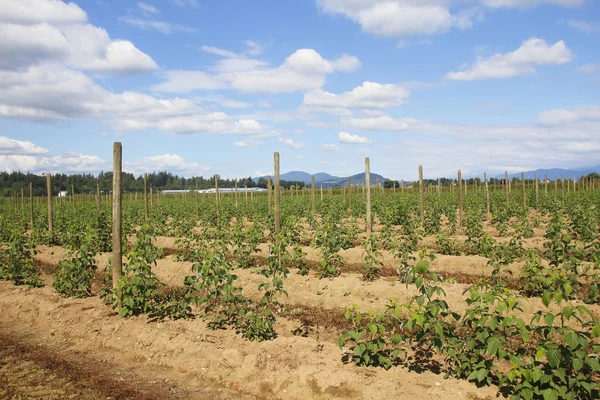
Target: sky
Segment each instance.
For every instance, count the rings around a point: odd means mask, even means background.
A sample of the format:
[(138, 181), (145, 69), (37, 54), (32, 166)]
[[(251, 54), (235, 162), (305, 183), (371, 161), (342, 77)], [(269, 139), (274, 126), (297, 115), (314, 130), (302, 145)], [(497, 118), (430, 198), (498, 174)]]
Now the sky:
[(41, 173), (96, 173), (112, 169), (112, 145), (117, 140), (123, 144), (123, 170), (137, 174), (165, 170), (185, 177), (218, 175), (229, 178), (265, 175), (273, 172), (273, 152), (280, 152), (282, 173), (295, 170), (344, 176), (364, 172), (364, 158), (370, 156), (371, 170), (392, 179), (415, 179), (422, 164), (425, 177), (454, 176), (459, 168), (465, 177), (546, 168), (573, 168), (600, 164), (600, 2), (596, 0), (203, 0), (80, 0), (71, 2), (56, 0), (0, 0), (0, 170)]

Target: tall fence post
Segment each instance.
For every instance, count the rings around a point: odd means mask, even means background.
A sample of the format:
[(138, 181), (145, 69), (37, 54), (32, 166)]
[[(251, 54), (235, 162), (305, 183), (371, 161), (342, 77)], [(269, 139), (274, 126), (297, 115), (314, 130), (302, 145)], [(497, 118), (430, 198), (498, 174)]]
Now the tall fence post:
[(235, 182), (235, 203), (236, 209), (238, 206), (238, 180), (236, 177)]
[(314, 174), (311, 178), (311, 211), (314, 215), (315, 211), (315, 181)]
[(488, 184), (487, 173), (484, 173), (485, 188), (486, 202), (486, 207), (488, 220), (490, 220), (491, 215), (490, 208), (490, 200)]
[(460, 168), (458, 171), (458, 185), (459, 205), (459, 226), (462, 226), (463, 204), (463, 200), (462, 183), (462, 174)]
[(30, 228), (32, 233), (33, 233), (34, 221), (34, 210), (33, 193), (32, 182), (30, 182), (29, 185), (29, 191), (30, 211)]
[(219, 192), (218, 175), (216, 174), (214, 175), (215, 189), (216, 208), (217, 222), (218, 224), (220, 221), (220, 203)]
[(371, 194), (370, 181), (370, 160), (367, 156), (365, 159), (365, 173), (366, 195), (366, 231), (367, 235), (371, 235), (372, 231), (371, 220), (371, 197), (370, 192)]
[(279, 153), (275, 151), (274, 156), (274, 216), (274, 222), (275, 234), (278, 234), (280, 231), (280, 191), (279, 187), (280, 183), (280, 160)]
[(539, 179), (538, 174), (536, 171), (535, 182), (535, 204), (536, 208), (538, 206), (539, 194)]
[(147, 173), (144, 173), (144, 191), (143, 195), (144, 199), (144, 212), (145, 220), (149, 219), (148, 218), (148, 202), (147, 183)]
[(509, 209), (509, 195), (510, 189), (509, 185), (510, 183), (508, 177), (508, 173), (509, 172), (505, 171), (505, 185), (506, 199), (506, 203), (507, 213)]
[(113, 150), (113, 186), (112, 215), (113, 219), (112, 230), (113, 253), (112, 262), (112, 277), (113, 289), (118, 288), (118, 282), (122, 274), (122, 242), (121, 237), (122, 233), (121, 216), (122, 186), (121, 178), (122, 164), (122, 146), (120, 142), (115, 142)]
[(522, 189), (523, 203), (524, 207), (528, 207), (527, 206), (526, 189), (524, 172), (522, 172)]
[(47, 197), (48, 203), (47, 207), (48, 215), (48, 230), (51, 235), (53, 231), (53, 223), (52, 202), (52, 197), (51, 178), (51, 174), (47, 172), (46, 176), (47, 190)]
[(419, 195), (420, 217), (420, 222), (422, 228), (424, 224), (424, 195), (423, 190), (424, 192), (423, 177), (423, 170), (422, 165), (419, 165), (418, 169), (419, 173)]

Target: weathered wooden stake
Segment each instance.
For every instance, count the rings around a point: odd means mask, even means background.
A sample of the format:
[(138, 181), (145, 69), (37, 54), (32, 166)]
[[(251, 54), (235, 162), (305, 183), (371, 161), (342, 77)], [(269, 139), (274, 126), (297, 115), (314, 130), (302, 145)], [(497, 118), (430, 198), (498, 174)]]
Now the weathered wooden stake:
[(122, 242), (121, 238), (122, 232), (121, 218), (122, 186), (121, 180), (122, 160), (122, 146), (120, 142), (115, 142), (113, 150), (113, 189), (112, 212), (113, 221), (112, 230), (113, 253), (112, 260), (112, 277), (113, 289), (116, 289), (122, 274)]
[(34, 219), (34, 208), (33, 195), (32, 182), (30, 182), (29, 185), (29, 191), (30, 211), (30, 228), (33, 233)]
[(523, 203), (524, 207), (528, 207), (527, 206), (526, 190), (525, 181), (524, 172), (522, 172), (522, 189)]
[(148, 218), (148, 211), (149, 213), (148, 206), (148, 201), (147, 182), (147, 173), (144, 173), (144, 191), (143, 195), (144, 205), (144, 216), (146, 221)]
[(366, 194), (366, 231), (367, 235), (371, 235), (372, 231), (371, 220), (371, 197), (370, 192), (371, 194), (370, 181), (370, 160), (367, 156), (365, 159), (365, 172)]
[(220, 203), (219, 192), (218, 175), (216, 174), (214, 175), (215, 189), (216, 208), (217, 222), (218, 224), (220, 221)]
[(420, 223), (422, 227), (424, 224), (424, 195), (423, 190), (424, 192), (423, 179), (423, 170), (422, 165), (419, 165), (418, 169), (419, 173), (419, 194), (420, 216)]
[(315, 211), (315, 181), (314, 174), (311, 178), (311, 211), (314, 215)]
[(51, 174), (47, 172), (46, 177), (47, 183), (47, 187), (48, 207), (47, 205), (48, 211), (48, 230), (50, 234), (52, 233), (53, 229), (53, 222), (52, 203), (52, 199), (51, 178)]
[(507, 212), (509, 209), (509, 202), (510, 182), (508, 178), (508, 173), (509, 172), (505, 171), (505, 184), (506, 198), (506, 202)]
[(236, 209), (238, 206), (238, 180), (236, 177), (235, 182), (235, 203)]
[(538, 174), (536, 171), (535, 182), (535, 204), (536, 208), (538, 206), (539, 194), (539, 179)]
[(274, 197), (274, 222), (275, 234), (278, 234), (280, 231), (280, 187), (279, 189), (280, 181), (280, 160), (279, 153), (275, 151), (274, 156), (274, 192), (275, 190)]
[(490, 207), (490, 199), (488, 185), (487, 173), (484, 173), (485, 188), (486, 202), (486, 206), (488, 221), (489, 221), (491, 216)]
[(459, 205), (459, 226), (462, 226), (463, 204), (463, 200), (462, 183), (462, 174), (460, 168), (458, 171), (458, 185)]

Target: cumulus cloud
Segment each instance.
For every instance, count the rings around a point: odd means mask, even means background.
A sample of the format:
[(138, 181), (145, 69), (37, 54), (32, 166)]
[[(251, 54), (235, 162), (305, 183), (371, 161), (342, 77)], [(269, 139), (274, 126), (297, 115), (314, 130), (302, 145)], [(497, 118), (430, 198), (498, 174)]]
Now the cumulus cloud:
[(189, 176), (198, 175), (211, 169), (206, 166), (201, 166), (196, 162), (187, 162), (182, 156), (175, 154), (163, 154), (161, 155), (151, 156), (138, 159), (132, 162), (124, 162), (123, 166), (123, 170), (137, 175), (150, 172), (159, 171), (167, 171), (185, 176)]
[(371, 109), (381, 109), (386, 108), (404, 103), (411, 93), (408, 90), (400, 86), (393, 84), (383, 84), (368, 81), (350, 91), (338, 95), (318, 89), (305, 93), (303, 103), (303, 107), (309, 110), (326, 112), (338, 115), (349, 114), (346, 109), (352, 108)]
[(109, 168), (108, 164), (99, 157), (77, 153), (69, 153), (61, 155), (51, 156), (12, 154), (0, 154), (0, 170), (8, 172), (17, 171), (37, 173), (70, 173), (97, 172)]
[(34, 66), (22, 71), (10, 71), (0, 70), (0, 116), (32, 121), (45, 122), (98, 119), (105, 120), (115, 132), (124, 132), (156, 129), (165, 133), (176, 134), (198, 133), (203, 134), (234, 134), (268, 136), (277, 135), (275, 131), (250, 118), (237, 118), (222, 112), (205, 110), (190, 100), (178, 98), (162, 99), (147, 95), (133, 92), (113, 93), (99, 86), (83, 73), (55, 64)]
[(339, 139), (341, 143), (352, 144), (363, 144), (372, 143), (372, 140), (368, 139), (369, 138), (358, 136), (360, 135), (355, 135), (349, 134), (345, 132), (340, 132), (338, 135)]
[(0, 136), (0, 155), (10, 155), (23, 156), (45, 154), (49, 153), (49, 150), (38, 146), (28, 141), (22, 141), (9, 138), (4, 136)]
[(182, 93), (200, 90), (233, 89), (245, 92), (276, 93), (288, 93), (298, 91), (306, 91), (321, 88), (325, 82), (326, 75), (336, 72), (351, 72), (357, 70), (360, 66), (360, 62), (356, 57), (344, 55), (337, 59), (331, 60), (324, 59), (318, 52), (312, 49), (299, 49), (285, 59), (283, 63), (277, 67), (271, 67), (265, 62), (248, 57), (247, 53), (239, 54), (212, 46), (202, 46), (202, 50), (225, 58), (218, 61), (210, 68), (211, 72), (201, 71), (181, 70), (169, 71), (164, 75), (165, 81), (153, 86), (153, 90), (161, 92)]
[(58, 0), (6, 0), (0, 10), (0, 69), (10, 69), (15, 70), (49, 62), (59, 62), (74, 68), (100, 73), (107, 72), (111, 73), (128, 74), (147, 72), (159, 68), (152, 58), (135, 47), (131, 42), (124, 40), (112, 40), (104, 29), (88, 24), (86, 13), (73, 3), (66, 4)]
[(568, 7), (579, 6), (585, 3), (585, 0), (475, 0), (468, 2), (455, 0), (316, 0), (317, 6), (321, 11), (327, 14), (344, 16), (360, 25), (363, 31), (373, 35), (388, 37), (426, 36), (444, 33), (452, 29), (458, 29), (462, 30), (471, 28), (474, 22), (482, 18), (482, 10), (486, 8), (516, 8), (533, 7), (544, 3)]
[(473, 65), (460, 72), (450, 72), (445, 77), (452, 80), (475, 80), (501, 78), (513, 77), (519, 75), (536, 73), (535, 66), (540, 65), (556, 65), (568, 63), (573, 59), (573, 55), (571, 51), (562, 40), (552, 45), (548, 45), (544, 40), (537, 38), (530, 38), (524, 42), (517, 50), (502, 54), (499, 53), (487, 58), (479, 57)]

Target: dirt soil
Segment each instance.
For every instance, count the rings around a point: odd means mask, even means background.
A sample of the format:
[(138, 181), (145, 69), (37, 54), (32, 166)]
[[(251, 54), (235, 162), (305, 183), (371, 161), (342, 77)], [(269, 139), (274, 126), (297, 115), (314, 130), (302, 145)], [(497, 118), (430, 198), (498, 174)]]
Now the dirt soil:
[[(342, 275), (333, 279), (320, 279), (315, 271), (304, 277), (293, 271), (284, 282), (290, 296), (280, 298), (287, 312), (277, 319), (275, 340), (258, 343), (246, 341), (231, 330), (211, 330), (201, 318), (151, 324), (146, 317), (121, 319), (97, 297), (82, 299), (64, 299), (52, 289), (52, 273), (67, 250), (59, 247), (39, 246), (36, 258), (43, 267), (45, 288), (28, 289), (0, 281), (0, 342), (0, 398), (91, 398), (288, 399), (495, 399), (498, 388), (490, 387), (479, 388), (465, 380), (449, 379), (429, 371), (417, 372), (399, 366), (386, 371), (379, 368), (363, 368), (342, 362), (342, 353), (337, 344), (337, 336), (344, 323), (341, 310), (354, 304), (362, 311), (382, 312), (390, 298), (407, 303), (415, 292), (399, 282), (393, 274), (396, 262), (388, 252), (383, 252), (384, 265), (393, 273), (374, 282), (364, 282), (358, 272), (364, 256), (361, 246), (342, 251), (345, 263)], [(474, 256), (438, 256), (431, 266), (436, 272), (477, 278), (492, 273), (485, 258)], [(180, 286), (185, 276), (191, 273), (191, 263), (175, 261), (174, 256), (170, 255), (157, 262), (154, 272), (168, 286)], [(258, 283), (264, 279), (255, 269), (234, 271), (239, 278), (236, 282), (248, 297), (259, 298)], [(460, 312), (466, 307), (463, 293), (468, 283), (445, 283), (446, 299), (452, 309)], [(542, 307), (540, 299), (523, 299), (522, 303), (525, 314), (530, 316)], [(292, 333), (306, 319), (315, 323), (306, 336), (297, 336)], [(527, 248), (542, 248), (543, 239), (539, 232), (525, 243)], [(308, 262), (318, 262), (321, 256), (317, 250), (305, 246)], [(174, 238), (158, 238), (157, 245), (174, 249)], [(101, 254), (95, 259), (100, 270), (107, 265), (110, 254)], [(510, 267), (517, 276), (523, 263), (516, 263)], [(266, 255), (267, 247), (264, 243), (258, 257)], [(594, 313), (600, 316), (600, 307), (590, 306)]]

